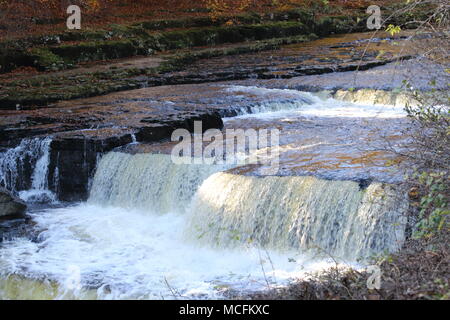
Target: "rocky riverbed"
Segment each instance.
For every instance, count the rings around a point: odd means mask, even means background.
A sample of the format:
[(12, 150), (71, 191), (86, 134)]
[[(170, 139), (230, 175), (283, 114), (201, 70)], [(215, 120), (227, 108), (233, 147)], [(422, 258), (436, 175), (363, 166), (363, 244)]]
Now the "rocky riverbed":
[[(437, 66), (418, 57), (417, 46), (413, 46), (409, 41), (430, 41), (430, 34), (418, 36), (409, 31), (393, 40), (388, 37), (372, 38), (369, 33), (334, 37), (303, 44), (286, 45), (280, 50), (199, 60), (182, 72), (170, 73), (164, 76), (174, 83), (203, 82), (244, 78), (257, 78), (251, 80), (198, 84), (161, 86), (110, 94), (105, 96), (61, 102), (45, 107), (34, 108), (29, 110), (4, 110), (0, 123), (1, 147), (6, 148), (16, 147), (22, 139), (52, 135), (49, 183), (51, 190), (64, 200), (86, 199), (88, 190), (88, 182), (95, 168), (97, 155), (130, 143), (135, 139), (140, 142), (150, 143), (170, 138), (172, 131), (177, 128), (193, 129), (193, 121), (203, 120), (203, 128), (222, 128), (222, 118), (258, 110), (258, 106), (276, 103), (295, 103), (297, 97), (294, 91), (260, 90), (256, 93), (251, 90), (236, 90), (230, 94), (229, 88), (237, 85), (301, 90), (326, 91), (325, 95), (343, 100), (372, 104), (377, 103), (392, 105), (400, 105), (406, 101), (398, 92), (403, 80), (408, 79), (410, 74), (418, 74), (411, 80), (413, 85), (422, 89), (432, 89), (429, 83), (431, 79), (442, 86), (448, 74)], [(22, 179), (31, 179), (32, 173), (29, 169)], [(58, 187), (54, 182), (55, 170), (59, 173)], [(410, 60), (401, 62), (405, 57)]]

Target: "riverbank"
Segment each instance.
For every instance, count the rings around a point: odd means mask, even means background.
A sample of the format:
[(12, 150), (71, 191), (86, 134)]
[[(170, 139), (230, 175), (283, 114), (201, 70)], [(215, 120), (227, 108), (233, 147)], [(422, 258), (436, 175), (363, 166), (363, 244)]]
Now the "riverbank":
[(368, 289), (367, 282), (372, 274), (347, 267), (336, 266), (322, 272), (311, 274), (308, 280), (299, 281), (286, 287), (275, 289), (270, 289), (263, 293), (244, 296), (234, 293), (229, 294), (231, 299), (279, 300), (406, 300), (450, 300), (448, 275), (449, 265), (449, 244), (448, 233), (444, 236), (431, 239), (408, 240), (400, 252), (383, 256), (382, 259), (373, 261), (382, 271), (381, 285), (380, 289)]

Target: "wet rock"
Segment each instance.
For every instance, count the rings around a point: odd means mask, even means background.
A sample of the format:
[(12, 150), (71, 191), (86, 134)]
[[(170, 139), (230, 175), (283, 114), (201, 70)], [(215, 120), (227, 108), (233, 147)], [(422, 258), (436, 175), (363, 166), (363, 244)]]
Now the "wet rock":
[[(238, 84), (258, 86), (269, 88), (274, 88), (291, 89), (305, 91), (313, 91), (330, 90), (339, 93), (334, 97), (348, 101), (362, 103), (374, 103), (394, 105), (404, 105), (406, 96), (398, 90), (404, 86), (403, 81), (407, 79), (414, 88), (425, 91), (436, 90), (445, 90), (448, 82), (448, 74), (445, 70), (445, 66), (436, 64), (429, 60), (420, 58), (414, 58), (406, 61), (387, 63), (386, 65), (384, 60), (381, 64), (375, 62), (364, 65), (356, 71), (344, 72), (337, 72), (308, 75), (297, 77), (282, 79), (258, 80), (247, 80), (236, 82)], [(433, 79), (437, 85), (432, 87)], [(356, 65), (350, 65), (354, 70)], [(411, 56), (405, 56), (407, 59)]]
[(368, 188), (368, 186), (374, 181), (371, 179), (360, 179), (359, 178), (358, 183), (360, 190), (364, 190)]
[(176, 115), (163, 120), (156, 120), (152, 118), (145, 118), (140, 121), (146, 124), (150, 124), (141, 128), (136, 135), (137, 141), (148, 142), (152, 142), (159, 141), (170, 138), (174, 130), (179, 129), (185, 129), (190, 132), (194, 132), (194, 122), (199, 121), (202, 123), (202, 128), (203, 132), (209, 129), (215, 128), (220, 129), (223, 127), (223, 122), (221, 116), (218, 112), (206, 113), (197, 112), (199, 113), (192, 113)]
[(56, 193), (60, 200), (69, 202), (82, 201), (88, 199), (89, 182), (94, 173), (98, 160), (103, 153), (110, 151), (115, 148), (132, 142), (132, 138), (131, 133), (124, 130), (114, 129), (105, 129), (101, 130), (90, 130), (64, 133), (56, 136), (52, 142), (51, 147), (49, 174), (49, 189)]
[(22, 217), (25, 213), (27, 207), (25, 203), (13, 195), (8, 191), (0, 187), (0, 219), (6, 219)]
[[(104, 113), (103, 116), (110, 116), (105, 119), (110, 122), (112, 117), (117, 119), (117, 125), (121, 124), (123, 128), (104, 128), (69, 131), (56, 134), (51, 144), (50, 165), (48, 178), (49, 188), (63, 201), (73, 202), (87, 200), (90, 180), (93, 176), (98, 162), (102, 155), (116, 148), (132, 143), (134, 133), (136, 141), (143, 142), (152, 142), (170, 139), (173, 131), (177, 129), (186, 129), (193, 133), (195, 121), (202, 121), (203, 130), (214, 128), (222, 128), (223, 124), (220, 113), (206, 110), (180, 111), (172, 113), (152, 113), (152, 109), (148, 108), (148, 113), (142, 112), (143, 109), (127, 109), (124, 105), (119, 112)], [(99, 119), (98, 115), (90, 117), (91, 121), (95, 122)], [(101, 113), (102, 106), (100, 104), (95, 111)], [(139, 113), (139, 118), (131, 120)], [(128, 106), (132, 106), (135, 102), (131, 101)]]
[(394, 106), (403, 106), (407, 105), (413, 106), (417, 106), (419, 102), (415, 100), (412, 96), (402, 92), (398, 92), (385, 90), (365, 89), (360, 89), (358, 90), (338, 90), (334, 93), (333, 97), (338, 100), (347, 101), (354, 103), (367, 104), (378, 104)]
[[(15, 110), (49, 105), (57, 101), (96, 96), (112, 92), (164, 85), (190, 84), (223, 81), (253, 79), (284, 79), (357, 70), (367, 70), (398, 59), (402, 56), (414, 56), (421, 55), (416, 50), (412, 50), (404, 35), (397, 38), (373, 39), (371, 33), (363, 33), (328, 38), (306, 42), (317, 37), (313, 34), (271, 39), (244, 45), (228, 44), (210, 49), (197, 51), (192, 53), (171, 56), (165, 62), (158, 58), (150, 58), (128, 59), (122, 62), (109, 64), (112, 69), (106, 68), (108, 64), (94, 67), (63, 71), (44, 76), (40, 74), (12, 83), (7, 82), (0, 92), (0, 109)], [(407, 42), (405, 46), (394, 45), (394, 40)], [(49, 85), (44, 88), (39, 85), (42, 81)], [(73, 86), (74, 82), (83, 84), (83, 86)], [(96, 51), (92, 51), (93, 56), (100, 53)], [(150, 59), (145, 63), (141, 59)]]
[[(232, 106), (251, 104), (253, 99), (249, 96), (245, 99), (226, 96), (226, 102), (222, 97), (227, 94), (221, 86), (181, 86), (176, 88), (170, 87), (150, 88), (113, 94), (100, 97), (59, 103), (51, 107), (37, 110), (6, 111), (0, 122), (0, 136), (4, 136), (5, 147), (13, 147), (19, 143), (21, 139), (41, 135), (52, 136), (48, 182), (49, 190), (55, 193), (60, 201), (84, 201), (88, 196), (89, 182), (94, 173), (98, 159), (105, 153), (134, 141), (150, 143), (169, 139), (175, 129), (186, 129), (192, 133), (195, 121), (202, 121), (203, 130), (223, 127), (221, 116), (226, 113), (225, 110), (230, 109), (231, 114), (236, 113)], [(24, 187), (19, 190), (29, 189)]]
[(10, 241), (21, 237), (35, 240), (37, 236), (33, 231), (33, 225), (29, 216), (25, 216), (23, 217), (0, 217), (0, 243), (3, 241)]

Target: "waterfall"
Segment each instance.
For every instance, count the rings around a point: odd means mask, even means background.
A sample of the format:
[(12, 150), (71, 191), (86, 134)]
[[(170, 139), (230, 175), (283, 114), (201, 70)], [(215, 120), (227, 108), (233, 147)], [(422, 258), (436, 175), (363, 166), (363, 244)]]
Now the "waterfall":
[(53, 201), (55, 196), (48, 190), (48, 170), (50, 159), (50, 146), (52, 139), (48, 137), (43, 138), (23, 139), (18, 146), (0, 154), (0, 185), (10, 191), (17, 194), (26, 201), (32, 202)]
[(386, 250), (391, 251), (397, 250), (404, 240), (405, 220), (402, 214), (407, 208), (406, 198), (397, 194), (392, 186), (376, 183), (369, 185), (367, 189), (361, 191), (357, 182), (347, 181), (332, 181), (322, 180), (312, 177), (250, 177), (218, 172), (205, 181), (199, 189), (191, 205), (192, 216), (187, 233), (189, 237), (220, 247), (241, 245), (245, 243), (254, 243), (260, 246), (281, 250), (294, 248), (302, 250), (317, 249), (332, 256), (353, 260)]
[(41, 148), (41, 155), (36, 164), (32, 177), (32, 189), (39, 190), (48, 190), (48, 170), (50, 155), (50, 147), (51, 139), (47, 138), (42, 141)]
[(363, 190), (357, 182), (323, 180), (312, 177), (250, 177), (223, 172), (226, 168), (215, 165), (177, 165), (172, 163), (169, 155), (155, 154), (131, 154), (112, 152), (102, 158), (94, 178), (89, 203), (133, 209), (142, 209), (158, 214), (178, 212), (187, 214), (186, 236), (196, 242), (202, 242), (219, 247), (232, 247), (250, 243), (277, 250), (301, 250), (318, 249), (330, 255), (353, 260), (386, 250), (396, 251), (404, 240), (405, 220), (403, 214), (407, 209), (407, 198), (398, 194), (392, 185), (373, 183)]
[(270, 101), (264, 102), (246, 107), (239, 108), (236, 112), (236, 116), (250, 115), (264, 113), (284, 111), (290, 111), (299, 110), (307, 104), (309, 105), (313, 103), (305, 99), (306, 100), (292, 101)]
[[(358, 259), (373, 253), (398, 249), (404, 239), (405, 222), (402, 214), (406, 209), (406, 200), (390, 185), (373, 183), (363, 190), (357, 182), (321, 180), (313, 177), (254, 177), (232, 174), (223, 167), (211, 165), (174, 165), (169, 155), (155, 154), (132, 154), (109, 152), (100, 161), (93, 181), (89, 202), (72, 206), (52, 208), (38, 212), (31, 212), (36, 230), (40, 230), (39, 241), (20, 239), (4, 242), (0, 251), (0, 298), (42, 297), (55, 298), (144, 299), (171, 298), (173, 287), (186, 298), (223, 298), (221, 288), (242, 292), (262, 291), (269, 285), (285, 285), (309, 272), (320, 271), (335, 264), (332, 258), (315, 255), (318, 248), (335, 258), (343, 258), (352, 265)], [(81, 285), (81, 290), (70, 287), (74, 270)]]
[(134, 155), (117, 152), (110, 152), (101, 159), (93, 181), (89, 202), (93, 204), (130, 208), (138, 208), (157, 213), (182, 212), (188, 205), (200, 184), (213, 173), (223, 170), (225, 166), (213, 165), (180, 165), (172, 163), (170, 155), (158, 154), (138, 154)]
[(320, 103), (322, 100), (316, 96), (308, 92), (303, 92), (295, 90), (283, 89), (271, 89), (249, 86), (230, 86), (225, 91), (233, 95), (238, 97), (243, 94), (243, 99), (248, 95), (257, 96), (262, 98), (261, 102), (244, 107), (240, 107), (234, 110), (233, 117), (238, 116), (272, 112), (300, 110), (306, 106), (310, 106), (317, 103)]

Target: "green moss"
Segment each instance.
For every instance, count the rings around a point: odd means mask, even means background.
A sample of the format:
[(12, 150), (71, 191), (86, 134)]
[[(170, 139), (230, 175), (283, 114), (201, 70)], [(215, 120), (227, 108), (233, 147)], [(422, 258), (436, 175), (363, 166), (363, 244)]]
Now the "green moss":
[[(364, 20), (345, 16), (331, 17), (324, 17), (315, 22), (313, 11), (297, 9), (286, 11), (277, 11), (267, 14), (250, 13), (233, 16), (226, 16), (213, 20), (209, 17), (199, 17), (170, 20), (163, 20), (143, 22), (132, 25), (111, 24), (107, 30), (92, 30), (68, 31), (58, 35), (33, 37), (25, 39), (0, 43), (0, 72), (7, 72), (18, 66), (36, 65), (40, 70), (53, 70), (55, 66), (59, 69), (81, 62), (130, 57), (136, 55), (147, 55), (152, 54), (156, 51), (175, 50), (200, 46), (210, 46), (231, 43), (289, 37), (313, 33), (323, 36), (333, 33), (353, 32), (365, 30)], [(48, 52), (37, 48), (31, 57), (26, 50), (31, 47), (47, 47)], [(162, 31), (154, 34), (149, 31), (163, 30), (168, 28), (181, 28), (180, 30)], [(78, 44), (60, 44), (66, 41), (78, 41)], [(229, 19), (235, 23), (230, 26), (223, 26)]]
[[(149, 55), (159, 51), (172, 50), (232, 43), (255, 41), (266, 41), (251, 50), (264, 50), (264, 48), (275, 47), (289, 38), (314, 34), (321, 36), (326, 36), (332, 33), (356, 32), (366, 30), (365, 20), (366, 12), (357, 12), (354, 17), (344, 16), (329, 16), (314, 20), (313, 10), (298, 10), (278, 11), (264, 15), (253, 13), (223, 17), (213, 20), (209, 17), (199, 17), (170, 20), (149, 21), (127, 26), (115, 24), (108, 26), (108, 30), (92, 30), (68, 31), (59, 35), (32, 37), (25, 39), (0, 42), (0, 72), (7, 72), (19, 66), (35, 66), (40, 70), (56, 70), (63, 69), (80, 62), (130, 57), (137, 55)], [(165, 70), (172, 70), (186, 65), (180, 57), (166, 63)], [(216, 54), (236, 54), (250, 49), (246, 46), (241, 46), (240, 49), (232, 49), (227, 52), (218, 50)], [(168, 28), (183, 28), (179, 30), (163, 31), (155, 33), (149, 31), (163, 30)], [(82, 41), (77, 44), (60, 44), (65, 41)], [(235, 23), (230, 26), (222, 25), (230, 19)], [(30, 46), (35, 48), (27, 50)]]
[(307, 36), (303, 36), (268, 40), (266, 41), (245, 46), (241, 46), (232, 48), (212, 49), (208, 49), (195, 52), (190, 52), (182, 54), (178, 54), (167, 60), (156, 70), (160, 73), (166, 73), (180, 70), (199, 59), (206, 59), (216, 57), (258, 52), (266, 50), (273, 50), (277, 49), (282, 45), (303, 42), (310, 40), (313, 36), (312, 34), (311, 37)]
[(142, 37), (129, 38), (123, 40), (95, 41), (83, 42), (76, 44), (65, 44), (57, 46), (49, 47), (47, 51), (40, 49), (36, 50), (37, 54), (38, 65), (41, 69), (45, 69), (54, 64), (59, 65), (59, 61), (63, 61), (67, 64), (72, 64), (82, 62), (99, 60), (123, 58), (138, 55), (148, 55), (156, 51), (180, 49), (202, 46), (218, 45), (225, 43), (233, 43), (267, 39), (288, 37), (298, 35), (309, 34), (311, 30), (300, 22), (278, 22), (276, 23), (251, 25), (219, 27), (200, 28), (172, 31), (151, 35), (144, 33)]
[(88, 42), (72, 45), (64, 45), (48, 48), (52, 53), (61, 57), (64, 61), (73, 63), (98, 60), (113, 59), (132, 56), (140, 54), (138, 40), (137, 42), (130, 40), (119, 40), (117, 41), (100, 41)]
[(276, 23), (251, 25), (203, 28), (166, 32), (154, 37), (158, 45), (154, 47), (157, 50), (178, 49), (198, 46), (217, 45), (225, 43), (233, 43), (286, 37), (310, 33), (310, 29), (306, 27), (301, 23), (297, 22), (280, 22)]
[(39, 70), (44, 71), (54, 71), (64, 69), (69, 66), (65, 64), (64, 60), (47, 49), (45, 48), (34, 48), (30, 50), (30, 57), (33, 61), (33, 65)]
[(126, 26), (117, 24), (114, 24), (109, 26), (109, 30), (107, 37), (109, 36), (122, 38), (123, 37), (142, 37), (144, 38), (148, 36), (148, 34), (146, 30), (141, 26), (137, 25)]
[(150, 31), (178, 28), (212, 27), (222, 26), (224, 24), (228, 21), (232, 21), (236, 24), (258, 24), (266, 22), (289, 21), (300, 21), (304, 23), (311, 21), (313, 16), (312, 12), (305, 9), (294, 9), (290, 10), (276, 11), (268, 14), (248, 13), (230, 16), (221, 16), (215, 19), (208, 17), (198, 17), (168, 20), (156, 20), (141, 22), (133, 26), (138, 26)]
[(209, 49), (188, 53), (175, 55), (169, 59), (157, 68), (141, 68), (112, 70), (85, 74), (58, 76), (50, 74), (34, 77), (30, 79), (13, 81), (0, 90), (0, 107), (7, 109), (13, 109), (18, 105), (22, 107), (30, 105), (42, 106), (56, 101), (95, 96), (112, 92), (139, 88), (143, 84), (134, 77), (141, 76), (149, 76), (155, 84), (162, 83), (161, 74), (181, 70), (187, 65), (201, 59), (276, 49), (283, 45), (308, 41), (316, 38), (315, 34), (267, 40), (231, 48)]
[(67, 31), (59, 35), (60, 41), (87, 41), (106, 40), (108, 37), (108, 31), (104, 30), (85, 30), (79, 31), (73, 30), (75, 31)]
[(253, 53), (268, 50), (275, 50), (280, 48), (280, 46), (310, 41), (318, 38), (315, 34), (311, 34), (306, 36), (306, 35), (268, 40), (254, 43), (249, 45), (230, 48), (214, 49), (209, 49), (181, 54), (176, 55), (163, 63), (158, 69), (158, 73), (163, 73), (177, 71), (182, 69), (188, 65), (200, 59), (205, 59), (222, 56), (227, 56), (240, 54)]

